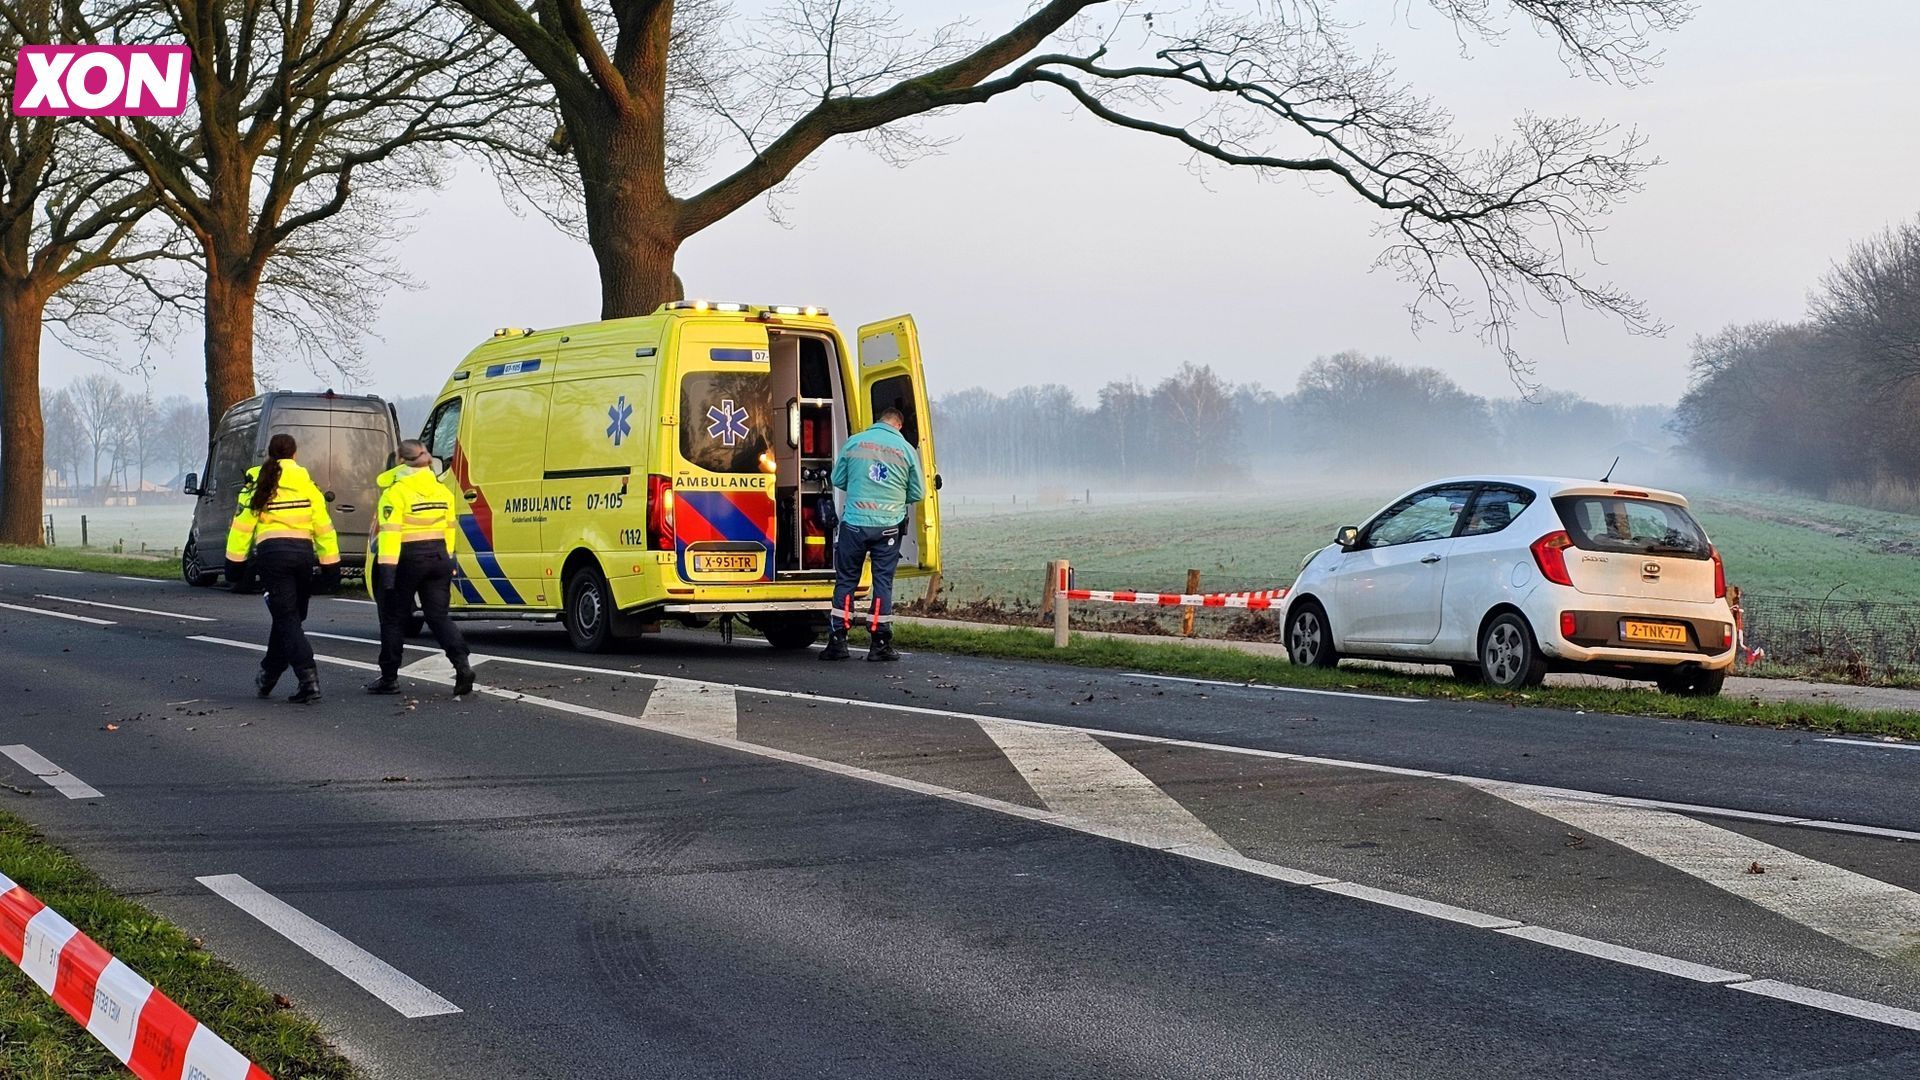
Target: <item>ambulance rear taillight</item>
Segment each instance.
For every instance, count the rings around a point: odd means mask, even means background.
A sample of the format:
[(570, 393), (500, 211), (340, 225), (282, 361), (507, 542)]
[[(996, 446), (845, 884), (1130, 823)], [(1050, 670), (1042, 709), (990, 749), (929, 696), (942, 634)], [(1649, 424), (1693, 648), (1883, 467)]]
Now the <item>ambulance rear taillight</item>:
[(827, 532), (820, 513), (820, 499), (808, 502), (803, 509), (802, 569), (827, 569), (830, 565), (830, 555)]
[(674, 549), (675, 543), (674, 507), (675, 498), (671, 477), (652, 473), (647, 480), (647, 545), (649, 549), (658, 551)]

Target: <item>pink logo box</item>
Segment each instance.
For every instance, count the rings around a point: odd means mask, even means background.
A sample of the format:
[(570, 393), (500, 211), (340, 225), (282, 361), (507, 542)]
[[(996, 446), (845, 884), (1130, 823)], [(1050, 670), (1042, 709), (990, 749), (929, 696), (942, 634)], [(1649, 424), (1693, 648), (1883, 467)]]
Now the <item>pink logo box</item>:
[(16, 60), (12, 105), (15, 116), (178, 116), (187, 108), (189, 80), (189, 48), (184, 45), (131, 46), (23, 45)]

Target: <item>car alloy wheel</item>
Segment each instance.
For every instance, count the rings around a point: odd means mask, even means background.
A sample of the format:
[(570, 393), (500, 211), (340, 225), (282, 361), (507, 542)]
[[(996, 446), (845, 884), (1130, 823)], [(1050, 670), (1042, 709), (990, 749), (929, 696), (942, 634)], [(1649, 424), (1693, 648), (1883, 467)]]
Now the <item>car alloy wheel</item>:
[(1294, 612), (1288, 622), (1286, 637), (1289, 660), (1298, 667), (1331, 667), (1336, 661), (1329, 626), (1323, 611), (1317, 604), (1308, 603)]

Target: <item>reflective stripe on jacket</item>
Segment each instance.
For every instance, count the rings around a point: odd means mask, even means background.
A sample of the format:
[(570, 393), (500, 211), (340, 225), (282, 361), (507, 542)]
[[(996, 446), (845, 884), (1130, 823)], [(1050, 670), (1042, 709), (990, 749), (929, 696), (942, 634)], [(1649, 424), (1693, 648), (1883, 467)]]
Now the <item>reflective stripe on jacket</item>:
[(917, 454), (900, 432), (884, 422), (877, 422), (868, 429), (846, 441), (831, 473), (832, 486), (848, 492), (841, 519), (844, 523), (869, 528), (883, 528), (901, 524), (907, 518), (909, 506), (925, 498), (924, 482)]
[(403, 465), (381, 474), (377, 481), (382, 490), (375, 517), (377, 560), (381, 565), (397, 565), (402, 543), (437, 540), (443, 542), (449, 555), (454, 553), (457, 534), (457, 515), (451, 492), (430, 470)]
[(290, 459), (281, 461), (280, 479), (272, 500), (258, 513), (244, 504), (234, 519), (228, 535), (226, 556), (229, 561), (244, 561), (257, 544), (276, 539), (310, 540), (314, 545), (317, 558), (322, 565), (332, 565), (339, 561), (339, 540), (326, 508), (326, 500), (305, 469)]

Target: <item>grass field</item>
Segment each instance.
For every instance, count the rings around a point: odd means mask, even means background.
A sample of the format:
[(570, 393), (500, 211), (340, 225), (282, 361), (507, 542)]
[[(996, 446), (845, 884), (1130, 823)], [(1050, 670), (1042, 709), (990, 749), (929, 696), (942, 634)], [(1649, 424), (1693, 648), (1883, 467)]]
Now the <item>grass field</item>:
[[(1198, 498), (1014, 508), (1005, 501), (947, 506), (943, 559), (954, 588), (1029, 600), (1038, 594), (1048, 559), (1071, 558), (1081, 587), (1179, 590), (1189, 568), (1199, 569), (1207, 591), (1284, 586), (1292, 581), (1303, 556), (1328, 542), (1340, 524), (1357, 524), (1395, 495), (1391, 490), (1355, 493)], [(1722, 552), (1730, 580), (1754, 595), (1848, 599), (1920, 603), (1920, 518), (1804, 499), (1742, 492), (1696, 497), (1695, 513)]]
[(88, 547), (109, 551), (115, 544), (124, 542), (125, 550), (138, 553), (143, 543), (150, 552), (171, 554), (185, 541), (195, 504), (183, 499), (131, 507), (55, 507), (45, 511), (54, 518), (56, 546), (64, 548), (81, 546), (81, 517), (86, 516)]

